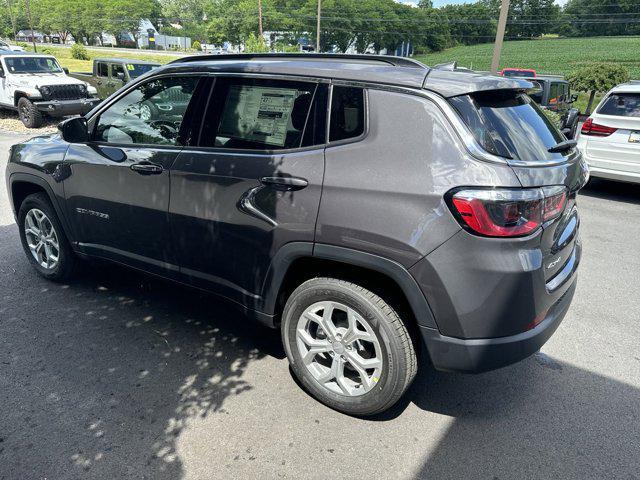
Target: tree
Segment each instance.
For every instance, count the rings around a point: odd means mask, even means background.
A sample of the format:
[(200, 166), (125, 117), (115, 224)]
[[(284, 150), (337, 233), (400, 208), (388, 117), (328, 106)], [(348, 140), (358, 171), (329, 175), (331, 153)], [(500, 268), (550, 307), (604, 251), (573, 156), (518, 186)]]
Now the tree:
[(617, 85), (628, 81), (630, 77), (629, 72), (624, 66), (610, 63), (593, 63), (573, 71), (566, 77), (575, 91), (590, 92), (588, 104), (584, 115), (590, 115), (592, 104), (596, 93), (601, 92), (605, 92)]

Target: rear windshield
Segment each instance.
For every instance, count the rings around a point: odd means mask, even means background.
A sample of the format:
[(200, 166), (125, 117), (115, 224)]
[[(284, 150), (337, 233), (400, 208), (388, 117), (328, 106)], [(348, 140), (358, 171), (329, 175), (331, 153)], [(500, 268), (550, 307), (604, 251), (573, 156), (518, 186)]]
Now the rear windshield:
[(619, 93), (617, 94), (611, 94), (600, 107), (597, 113), (605, 115), (610, 115), (628, 117), (640, 117), (640, 93)]
[(544, 86), (542, 82), (534, 80), (528, 80), (533, 84), (533, 88), (528, 91), (529, 96), (538, 104), (542, 103), (543, 97)]
[(504, 70), (503, 72), (503, 76), (506, 77), (536, 77), (535, 72), (531, 71), (521, 70)]
[(501, 93), (493, 91), (460, 96), (451, 98), (450, 102), (459, 113), (472, 132), (475, 138), (486, 151), (499, 156), (526, 161), (560, 160), (569, 152), (551, 153), (547, 149), (566, 139), (551, 122), (527, 94), (509, 92)]

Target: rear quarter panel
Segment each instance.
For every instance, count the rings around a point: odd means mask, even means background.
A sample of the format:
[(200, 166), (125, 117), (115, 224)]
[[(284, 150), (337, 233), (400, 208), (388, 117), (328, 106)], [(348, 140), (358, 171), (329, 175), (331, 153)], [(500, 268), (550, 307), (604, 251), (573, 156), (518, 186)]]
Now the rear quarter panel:
[(362, 140), (350, 144), (330, 146), (326, 149), (326, 170), (316, 235), (316, 242), (342, 246), (375, 254), (395, 261), (408, 268), (460, 230), (460, 226), (450, 213), (443, 199), (444, 194), (454, 186), (483, 185), (521, 186), (508, 165), (491, 164), (479, 161), (468, 155), (444, 115), (434, 103), (421, 96), (383, 90), (369, 89), (368, 94), (368, 132)]

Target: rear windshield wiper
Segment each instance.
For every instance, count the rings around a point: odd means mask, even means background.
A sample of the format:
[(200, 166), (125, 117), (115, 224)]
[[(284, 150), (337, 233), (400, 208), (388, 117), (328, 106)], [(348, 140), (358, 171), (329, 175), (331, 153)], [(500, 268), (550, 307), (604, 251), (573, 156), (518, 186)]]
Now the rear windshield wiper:
[(548, 152), (552, 153), (559, 152), (567, 151), (568, 150), (575, 147), (577, 145), (577, 141), (575, 140), (566, 140), (561, 142), (560, 142), (553, 146), (548, 149)]

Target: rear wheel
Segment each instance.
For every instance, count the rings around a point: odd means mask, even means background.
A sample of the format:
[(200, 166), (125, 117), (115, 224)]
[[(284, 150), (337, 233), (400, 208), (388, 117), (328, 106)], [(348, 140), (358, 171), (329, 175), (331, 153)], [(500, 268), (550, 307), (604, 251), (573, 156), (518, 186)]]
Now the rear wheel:
[(42, 114), (30, 100), (25, 97), (23, 97), (18, 100), (17, 108), (18, 107), (19, 118), (27, 128), (39, 128), (43, 123), (44, 118)]
[(51, 280), (64, 280), (71, 276), (77, 266), (77, 260), (68, 242), (54, 209), (44, 193), (36, 193), (28, 196), (21, 204), (18, 215), (21, 242), (28, 259), (40, 275)]
[(283, 342), (294, 374), (315, 398), (330, 407), (350, 415), (372, 415), (386, 410), (398, 401), (413, 379), (417, 369), (417, 358), (409, 333), (394, 309), (381, 298), (363, 287), (346, 281), (330, 278), (314, 278), (300, 285), (288, 299), (283, 313), (282, 330)]

